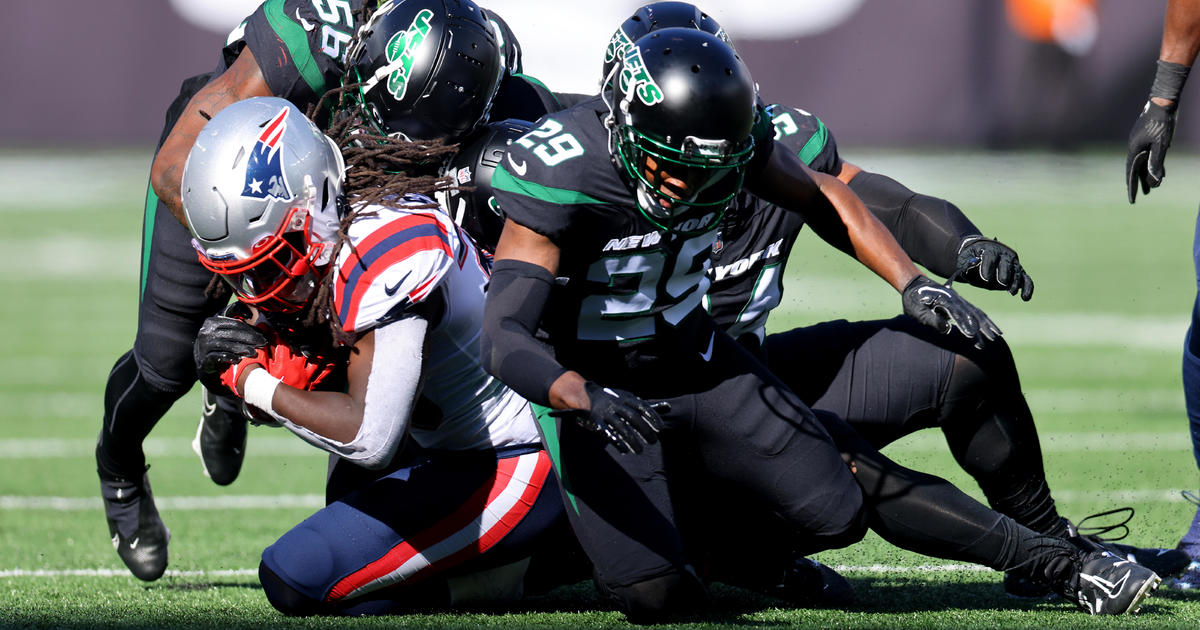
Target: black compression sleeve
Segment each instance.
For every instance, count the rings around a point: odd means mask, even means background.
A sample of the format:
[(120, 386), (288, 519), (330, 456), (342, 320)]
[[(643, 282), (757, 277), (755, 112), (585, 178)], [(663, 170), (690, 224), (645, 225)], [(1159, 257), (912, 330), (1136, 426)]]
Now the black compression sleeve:
[(555, 359), (550, 351), (534, 337), (555, 279), (545, 268), (527, 262), (512, 260), (500, 260), (494, 265), (486, 299), (481, 344), (481, 357), (484, 369), (531, 402), (549, 406), (549, 388), (566, 370)]
[(849, 183), (850, 188), (861, 198), (868, 208), (891, 232), (910, 258), (938, 275), (949, 278), (956, 270), (958, 251), (964, 237), (981, 235), (978, 228), (953, 204), (948, 201), (914, 192), (895, 180), (883, 175), (864, 171), (855, 176)]

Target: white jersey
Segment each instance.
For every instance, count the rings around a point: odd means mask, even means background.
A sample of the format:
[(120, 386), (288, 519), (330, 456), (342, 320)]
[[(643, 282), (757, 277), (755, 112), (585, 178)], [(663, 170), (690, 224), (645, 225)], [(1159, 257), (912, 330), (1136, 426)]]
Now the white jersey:
[[(476, 450), (540, 442), (530, 404), (484, 370), (480, 361), (480, 342), (484, 304), (484, 290), (488, 277), (474, 245), (440, 208), (370, 206), (348, 229), (349, 242), (338, 252), (334, 268), (334, 303), (345, 331), (361, 334), (394, 321), (435, 293), (440, 291), (446, 308), (427, 335), (422, 396), (437, 408), (436, 412), (420, 406), (412, 419), (412, 435), (420, 446), (433, 449)], [(405, 200), (420, 206), (434, 203), (423, 196), (409, 196)]]

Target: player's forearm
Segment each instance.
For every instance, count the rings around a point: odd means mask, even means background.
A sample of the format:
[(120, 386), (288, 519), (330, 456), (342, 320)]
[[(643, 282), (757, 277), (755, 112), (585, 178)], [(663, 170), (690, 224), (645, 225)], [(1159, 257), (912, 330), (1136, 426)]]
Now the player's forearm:
[(1168, 0), (1160, 55), (1161, 60), (1191, 67), (1200, 49), (1200, 0)]
[(554, 280), (553, 275), (543, 267), (522, 260), (498, 259), (494, 267), (486, 299), (481, 342), (481, 359), (484, 369), (531, 402), (555, 407), (554, 400), (573, 399), (574, 395), (559, 383), (568, 372), (545, 346), (534, 337)]
[(869, 212), (863, 203), (845, 184), (834, 177), (822, 174), (814, 174), (814, 178), (821, 190), (832, 204), (845, 227), (855, 258), (900, 291), (915, 277), (920, 273), (893, 236), (875, 216)]
[(339, 392), (311, 391), (300, 390), (286, 385), (280, 385), (275, 392), (273, 402), (274, 411), (295, 425), (306, 429), (322, 437), (342, 443), (351, 443), (358, 435), (363, 422), (364, 405), (347, 394)]
[(181, 198), (181, 181), (186, 160), (200, 132), (209, 119), (228, 105), (255, 96), (270, 96), (271, 92), (250, 50), (246, 48), (226, 71), (214, 79), (195, 94), (186, 106), (157, 153), (151, 169), (151, 184), (157, 196), (180, 222), (186, 225)]

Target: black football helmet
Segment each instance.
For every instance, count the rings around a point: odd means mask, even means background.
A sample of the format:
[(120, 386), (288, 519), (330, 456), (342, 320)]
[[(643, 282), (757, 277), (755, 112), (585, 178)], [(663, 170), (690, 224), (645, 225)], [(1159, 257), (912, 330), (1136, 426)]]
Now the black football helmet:
[(499, 41), (483, 10), (470, 0), (390, 0), (380, 6), (357, 32), (348, 50), (344, 84), (360, 84), (355, 93), (365, 119), (381, 133), (411, 139), (460, 139), (485, 122), (504, 70)]
[(757, 115), (755, 84), (748, 70), (732, 48), (712, 34), (692, 28), (668, 28), (654, 31), (638, 39), (619, 61), (603, 93), (609, 105), (610, 152), (616, 165), (636, 188), (639, 209), (660, 228), (671, 230), (681, 215), (694, 208), (723, 211), (739, 190), (755, 147), (752, 131)]
[(487, 10), (486, 14), (496, 32), (497, 36), (500, 41), (505, 70), (510, 74), (523, 74), (523, 67), (521, 47), (513, 31), (501, 17), (494, 10)]
[(647, 4), (636, 10), (633, 15), (626, 19), (611, 37), (605, 52), (602, 77), (602, 82), (606, 79), (624, 52), (632, 46), (634, 42), (646, 34), (655, 30), (665, 28), (691, 28), (701, 30), (719, 37), (732, 47), (732, 43), (718, 22), (694, 5), (686, 2), (665, 1)]
[(454, 186), (439, 193), (443, 206), (448, 210), (455, 222), (463, 228), (479, 246), (489, 251), (494, 251), (504, 224), (505, 216), (494, 198), (491, 182), (496, 167), (502, 159), (509, 143), (525, 134), (533, 128), (532, 122), (515, 119), (488, 124), (475, 138), (464, 145), (449, 162), (444, 174), (452, 179)]

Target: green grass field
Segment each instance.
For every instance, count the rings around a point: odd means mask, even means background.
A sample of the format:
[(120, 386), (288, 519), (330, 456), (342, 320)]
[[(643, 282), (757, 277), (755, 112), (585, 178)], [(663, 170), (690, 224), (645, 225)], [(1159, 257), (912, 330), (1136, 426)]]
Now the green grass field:
[[(148, 152), (30, 155), (0, 152), (0, 213), (7, 229), (0, 236), (0, 323), (0, 623), (0, 627), (68, 628), (201, 627), (605, 628), (626, 626), (620, 614), (597, 608), (589, 584), (560, 589), (520, 610), (421, 615), (382, 619), (286, 619), (273, 612), (258, 588), (256, 569), (260, 550), (320, 505), (325, 458), (289, 434), (274, 429), (254, 429), (239, 481), (223, 489), (206, 480), (190, 447), (200, 403), (193, 391), (164, 418), (146, 444), (155, 493), (172, 535), (170, 573), (157, 583), (141, 583), (127, 573), (108, 542), (92, 454), (107, 371), (133, 340), (142, 200)], [(956, 200), (985, 232), (1015, 246), (1038, 286), (1032, 303), (964, 287), (963, 293), (990, 313), (1012, 346), (1042, 435), (1048, 475), (1062, 513), (1073, 518), (1127, 504), (1137, 509), (1130, 540), (1142, 545), (1174, 546), (1194, 510), (1178, 493), (1197, 484), (1179, 382), (1179, 351), (1193, 294), (1190, 245), (1200, 192), (1194, 182), (1200, 158), (1173, 153), (1165, 186), (1129, 207), (1121, 184), (1123, 157), (1115, 152), (1072, 156), (1041, 154), (914, 154), (882, 152), (846, 156), (870, 169), (888, 172), (916, 189)], [(858, 546), (820, 555), (852, 579), (860, 601), (848, 611), (794, 610), (737, 590), (717, 588), (713, 612), (685, 627), (1056, 628), (1200, 627), (1200, 594), (1160, 590), (1136, 617), (1090, 619), (1065, 602), (1025, 604), (1003, 597), (999, 574), (899, 551), (872, 536)], [(898, 295), (850, 260), (806, 235), (791, 265), (785, 309), (773, 320), (774, 330), (836, 317), (856, 319), (892, 316), (901, 309)], [(948, 456), (940, 435), (929, 431), (896, 444), (887, 452), (902, 463), (947, 477), (978, 497), (979, 493)]]

